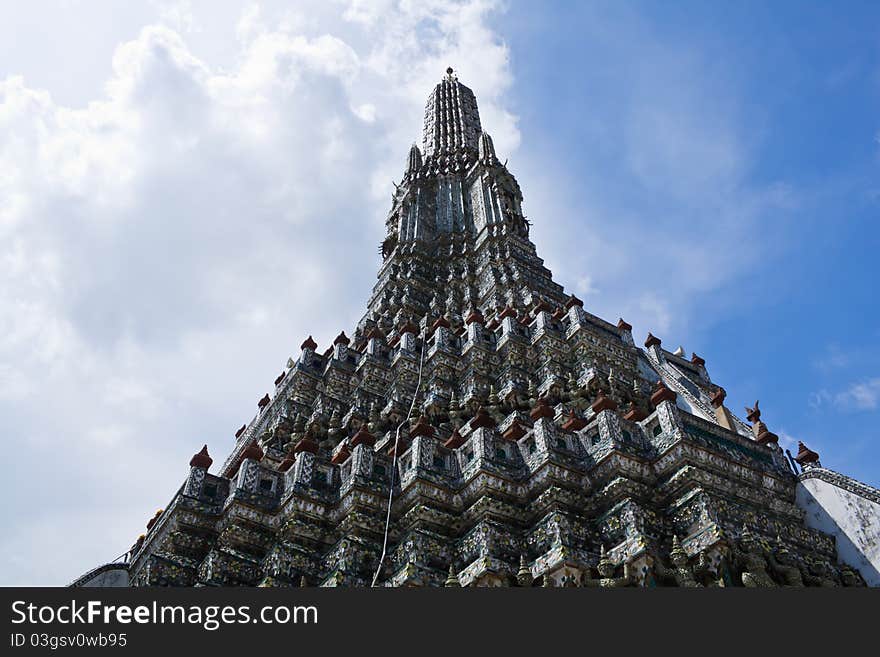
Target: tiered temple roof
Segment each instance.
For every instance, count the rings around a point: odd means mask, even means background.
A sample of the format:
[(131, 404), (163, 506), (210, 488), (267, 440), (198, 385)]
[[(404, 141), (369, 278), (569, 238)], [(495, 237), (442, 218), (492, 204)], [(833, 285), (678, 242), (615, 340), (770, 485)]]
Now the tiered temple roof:
[[(475, 95), (449, 70), (427, 99), (422, 148), (412, 145), (388, 215), (378, 278), (361, 321), (322, 352), (310, 335), (258, 405), (256, 416), (235, 433), (235, 447), (214, 475), (207, 447), (194, 456), (182, 488), (132, 549), (130, 574), (136, 585), (369, 585), (377, 568), (379, 585), (587, 586), (650, 585), (769, 585), (790, 583), (795, 567), (806, 584), (840, 583), (834, 543), (828, 535), (806, 527), (795, 501), (796, 473), (754, 406), (746, 423), (725, 406), (726, 391), (711, 379), (704, 358), (664, 349), (661, 339), (651, 334), (637, 347), (628, 322), (599, 319), (553, 280), (530, 239), (520, 188), (481, 125)], [(388, 557), (380, 563), (389, 493), (392, 499)], [(797, 460), (810, 463), (819, 456), (803, 447)]]

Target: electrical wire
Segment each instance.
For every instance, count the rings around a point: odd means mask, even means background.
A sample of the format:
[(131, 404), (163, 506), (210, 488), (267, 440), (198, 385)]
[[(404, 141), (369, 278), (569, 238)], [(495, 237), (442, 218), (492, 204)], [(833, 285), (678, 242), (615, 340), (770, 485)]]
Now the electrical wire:
[(390, 530), (390, 521), (397, 463), (399, 441), (401, 428), (408, 423), (411, 417), (420, 391), (424, 358), (426, 338), (423, 333), (419, 333), (422, 341), (417, 380), (415, 392), (406, 417), (397, 427), (394, 448), (394, 453), (391, 470), (391, 475), (382, 550), (381, 556), (375, 573), (372, 580), (371, 587), (376, 587), (386, 556), (388, 539)]

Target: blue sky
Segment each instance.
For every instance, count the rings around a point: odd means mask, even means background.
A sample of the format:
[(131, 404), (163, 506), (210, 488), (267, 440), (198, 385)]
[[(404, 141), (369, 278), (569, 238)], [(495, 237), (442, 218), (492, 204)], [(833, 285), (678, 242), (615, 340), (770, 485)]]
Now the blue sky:
[(876, 307), (880, 142), (880, 8), (871, 3), (499, 3), (488, 0), (453, 2), (114, 2), (66, 0), (0, 9), (0, 403), (4, 445), (17, 459), (0, 486), (6, 499), (0, 535), (0, 584), (59, 584), (126, 550), (156, 508), (164, 505), (186, 474), (189, 457), (206, 441), (216, 463), (225, 457), (240, 426), (305, 336), (312, 333), (321, 346), (358, 320), (372, 285), (393, 180), (399, 179), (411, 141), (419, 139), (424, 99), (449, 64), (477, 94), (484, 125), (523, 188), (533, 239), (558, 281), (606, 319), (626, 318), (639, 339), (651, 330), (672, 350), (680, 344), (705, 358), (712, 378), (725, 387), (734, 412), (760, 398), (766, 423), (791, 447), (800, 439), (819, 452), (825, 466), (880, 485), (880, 448), (875, 427), (880, 413), (880, 312)]

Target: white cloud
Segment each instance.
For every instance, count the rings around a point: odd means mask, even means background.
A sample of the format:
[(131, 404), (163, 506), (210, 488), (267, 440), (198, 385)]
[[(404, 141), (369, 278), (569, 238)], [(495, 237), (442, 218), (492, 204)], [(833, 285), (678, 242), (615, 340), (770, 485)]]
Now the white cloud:
[(835, 395), (834, 399), (836, 404), (844, 409), (867, 410), (875, 410), (880, 404), (880, 377), (877, 377), (850, 385), (846, 390)]
[(1, 582), (62, 584), (86, 569), (127, 549), (156, 507), (164, 504), (185, 476), (188, 457), (206, 441), (216, 462), (226, 457), (234, 430), (254, 413), (256, 403), (301, 340), (311, 332), (323, 345), (342, 328), (349, 330), (363, 310), (377, 264), (374, 244), (380, 240), (392, 180), (400, 177), (409, 144), (419, 138), (425, 97), (450, 63), (462, 68), (462, 79), (477, 92), (485, 123), (508, 154), (519, 143), (515, 117), (504, 108), (503, 95), (511, 80), (506, 47), (487, 25), (494, 2), (354, 4), (341, 23), (317, 4), (307, 20), (290, 13), (264, 16), (256, 7), (239, 16), (235, 65), (220, 67), (196, 54), (187, 39), (201, 30), (189, 3), (167, 4), (161, 24), (148, 25), (116, 49), (104, 94), (79, 107), (66, 107), (14, 75), (0, 82), (0, 405), (7, 449), (13, 446), (19, 463), (2, 483), (5, 498)]

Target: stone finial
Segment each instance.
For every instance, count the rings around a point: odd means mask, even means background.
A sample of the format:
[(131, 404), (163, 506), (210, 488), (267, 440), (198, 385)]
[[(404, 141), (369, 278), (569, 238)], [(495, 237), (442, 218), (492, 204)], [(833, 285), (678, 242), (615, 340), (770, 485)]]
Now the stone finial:
[(692, 352), (691, 359), (692, 364), (698, 367), (705, 367), (706, 361), (695, 353)]
[(677, 398), (677, 393), (668, 388), (662, 380), (658, 380), (656, 387), (650, 398), (651, 404), (656, 407), (663, 401), (675, 402)]
[(333, 341), (333, 345), (346, 345), (346, 346), (350, 344), (350, 339), (346, 335), (343, 330)]
[(515, 417), (510, 426), (503, 432), (502, 436), (505, 440), (516, 441), (523, 437), (526, 433), (526, 431)]
[(799, 441), (798, 444), (798, 451), (794, 459), (803, 467), (811, 465), (819, 465), (819, 454), (816, 452), (808, 448), (804, 443)]
[(672, 546), (670, 552), (670, 556), (682, 555), (687, 559), (687, 553), (682, 547), (679, 540), (677, 535), (673, 535)]
[(235, 436), (236, 439), (240, 437), (242, 433), (246, 430), (246, 424), (244, 424), (236, 431)]
[(445, 587), (461, 587), (461, 585), (454, 567), (454, 564), (450, 563), (448, 575), (444, 583)]
[(662, 343), (662, 341), (651, 333), (649, 332), (644, 344), (646, 348), (650, 348), (653, 346), (660, 346)]
[(530, 416), (532, 420), (536, 421), (541, 418), (545, 418), (551, 420), (555, 417), (555, 411), (549, 404), (545, 397), (538, 398), (535, 406), (530, 411)]
[(247, 447), (242, 454), (242, 460), (248, 459), (252, 459), (259, 462), (264, 457), (264, 453), (262, 449), (256, 442), (251, 442)]
[(206, 443), (201, 450), (192, 457), (189, 463), (190, 467), (202, 468), (207, 470), (212, 465), (213, 461), (208, 452)]
[(566, 431), (579, 431), (587, 426), (587, 421), (578, 416), (572, 408), (566, 420), (562, 425), (562, 429)]
[(528, 566), (526, 560), (525, 555), (520, 554), (519, 568), (516, 575), (517, 583), (523, 587), (530, 586), (533, 579), (531, 571)]
[(301, 344), (301, 350), (310, 350), (315, 351), (318, 346), (310, 334), (307, 339)]
[(435, 432), (434, 428), (428, 423), (427, 419), (424, 415), (420, 415), (416, 423), (410, 430), (410, 437), (414, 438), (420, 436), (432, 437)]
[(482, 406), (478, 408), (478, 409), (475, 415), (470, 422), (471, 429), (484, 428), (492, 428), (496, 426), (496, 422)]
[(710, 401), (714, 408), (718, 408), (722, 406), (726, 398), (726, 391), (722, 388), (719, 387), (717, 391), (713, 395)]
[(258, 406), (261, 410), (262, 409), (269, 404), (270, 400), (268, 393), (258, 401)]
[(619, 318), (617, 325), (618, 329), (622, 331), (632, 331), (632, 326), (622, 318)]
[(569, 296), (569, 297), (565, 305), (565, 309), (568, 310), (576, 306), (582, 308), (584, 304), (583, 301), (573, 294)]
[(608, 410), (615, 411), (617, 408), (617, 403), (608, 397), (607, 398), (601, 390), (591, 406), (592, 410), (597, 414), (603, 411)]

